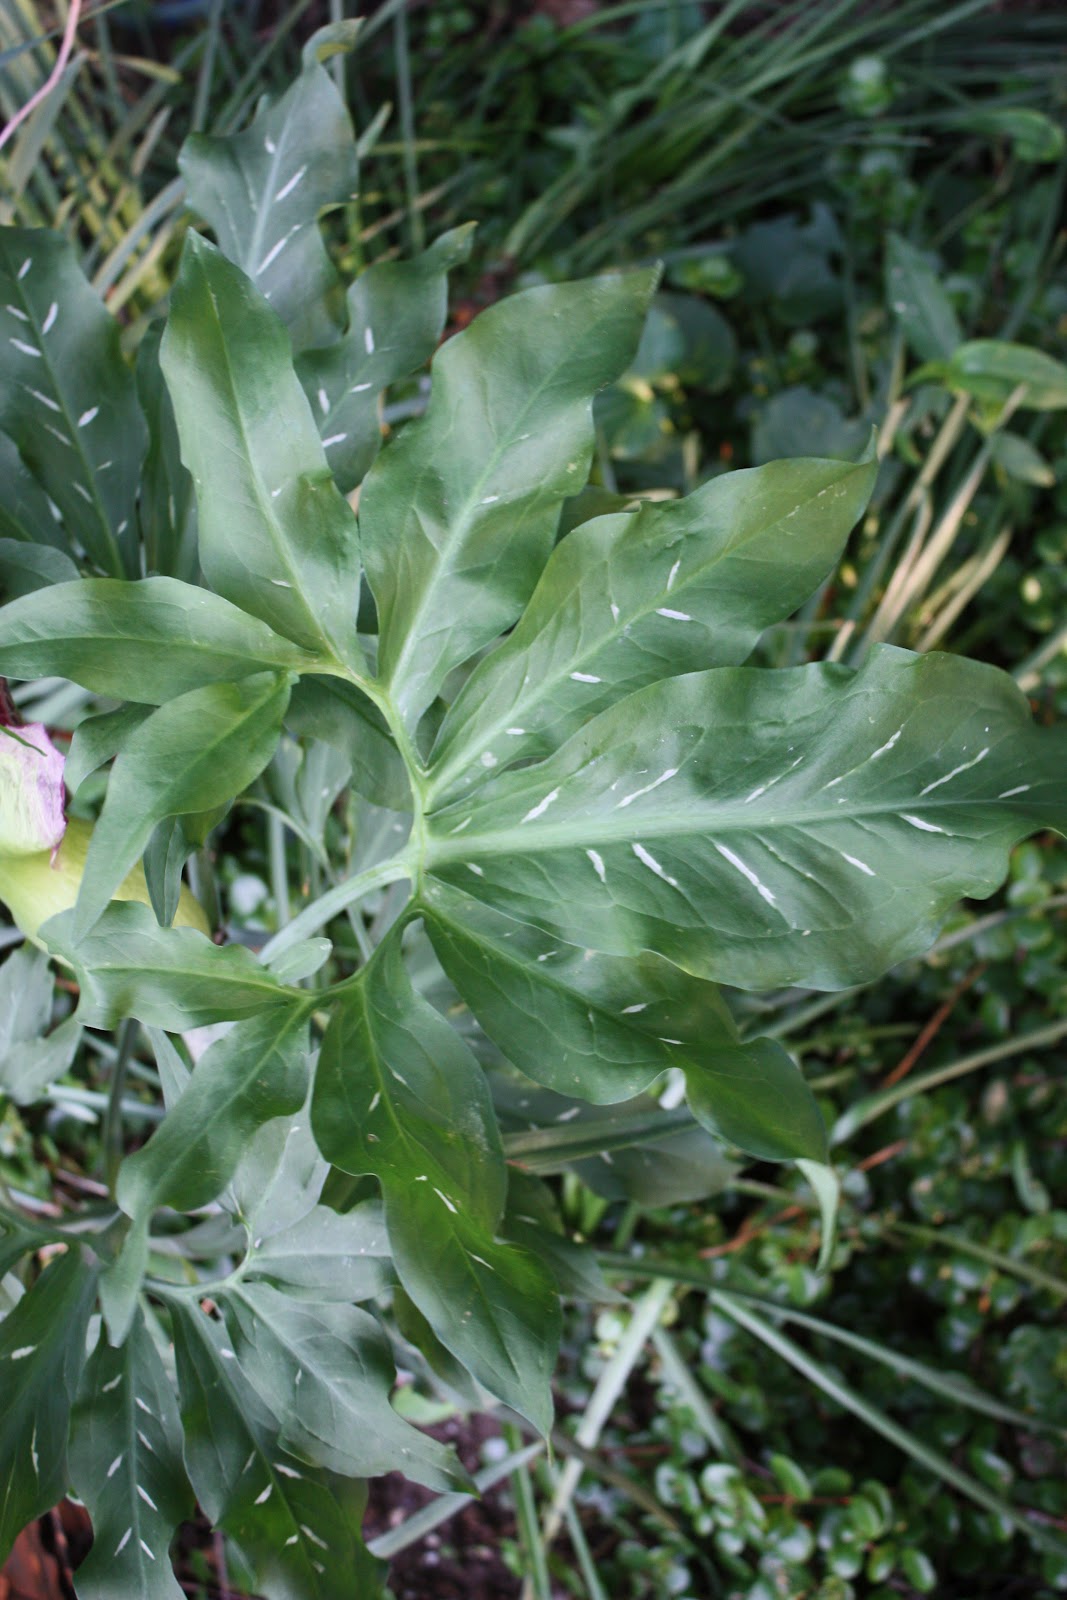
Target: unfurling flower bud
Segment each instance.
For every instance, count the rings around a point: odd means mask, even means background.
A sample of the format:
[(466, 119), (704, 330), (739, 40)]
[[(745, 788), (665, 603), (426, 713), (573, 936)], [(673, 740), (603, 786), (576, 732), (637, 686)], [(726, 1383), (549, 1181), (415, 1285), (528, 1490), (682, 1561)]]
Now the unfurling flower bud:
[(64, 758), (53, 744), (44, 726), (40, 724), (11, 727), (0, 724), (0, 855), (23, 856), (58, 848), (65, 831), (63, 770)]

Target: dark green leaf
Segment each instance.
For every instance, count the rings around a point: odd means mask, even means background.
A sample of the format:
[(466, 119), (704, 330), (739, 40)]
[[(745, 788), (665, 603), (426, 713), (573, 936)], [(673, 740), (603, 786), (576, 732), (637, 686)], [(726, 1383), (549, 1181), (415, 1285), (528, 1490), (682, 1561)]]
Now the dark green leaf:
[(50, 549), (63, 550), (66, 545), (61, 526), (53, 512), (47, 496), (27, 467), (14, 442), (7, 434), (0, 432), (0, 481), (5, 486), (0, 502), (0, 536), (19, 543), (41, 544)]
[[(78, 568), (64, 552), (48, 544), (22, 542), (15, 538), (0, 538), (0, 591), (6, 600), (12, 600), (54, 584), (64, 583), (79, 578)], [(0, 482), (3, 469), (0, 465)]]
[(381, 713), (357, 687), (340, 679), (324, 676), (303, 678), (294, 686), (285, 721), (295, 733), (323, 740), (352, 761), (352, 782), (357, 791), (377, 805), (396, 810), (411, 810), (411, 789), (407, 771)]
[(334, 484), (308, 402), (293, 371), (288, 337), (277, 316), (239, 269), (196, 234), (187, 237), (160, 356), (175, 410), (184, 461), (197, 485), (200, 561), (207, 579), (218, 592), (309, 650), (351, 662), (359, 659), (355, 633), (359, 585), (358, 538), (354, 515)]
[(375, 465), (362, 488), (360, 518), (366, 564), (380, 615), (380, 671), (409, 727), (413, 728), (451, 670), (497, 636), (521, 611), (551, 550), (562, 501), (582, 488), (593, 445), (591, 396), (626, 367), (636, 346), (653, 279), (648, 272), (531, 289), (493, 306), (442, 348), (434, 362), (431, 401), (425, 417), (404, 429)]
[(83, 276), (72, 245), (60, 235), (39, 229), (3, 228), (0, 234), (0, 319), (6, 334), (0, 391), (0, 426), (14, 441), (37, 480), (62, 515), (73, 543), (83, 546), (94, 564), (116, 577), (135, 571), (135, 501), (147, 434), (132, 375), (119, 353), (119, 329)]
[(297, 647), (219, 596), (165, 576), (130, 582), (102, 579), (64, 583), (25, 596), (0, 610), (0, 674), (27, 679), (50, 674), (66, 676), (99, 694), (157, 706), (195, 688), (242, 678), (269, 668), (298, 670), (315, 662)]
[(366, 1202), (343, 1215), (319, 1204), (289, 1228), (253, 1241), (244, 1276), (261, 1278), (316, 1300), (356, 1303), (380, 1296), (392, 1280), (390, 1250), (385, 1226), (378, 1204)]
[(149, 442), (143, 470), (138, 509), (148, 571), (195, 583), (198, 571), (196, 501), (192, 477), (182, 463), (173, 406), (161, 371), (160, 352), (163, 324), (158, 321), (149, 328), (138, 350), (136, 373), (138, 395), (148, 423)]
[(1021, 345), (997, 340), (976, 340), (961, 345), (946, 364), (937, 370), (949, 388), (966, 393), (992, 406), (1003, 406), (1020, 388), (1022, 392), (1017, 404), (1021, 409), (1058, 410), (1067, 407), (1067, 365), (1038, 350)]
[(948, 360), (963, 342), (963, 334), (951, 303), (937, 276), (931, 269), (924, 254), (898, 234), (890, 233), (887, 241), (886, 262), (887, 298), (915, 355), (922, 361)]
[(185, 143), (178, 161), (188, 187), (189, 206), (209, 223), (225, 256), (242, 268), (288, 328), (295, 350), (329, 343), (337, 337), (342, 303), (340, 282), (325, 247), (317, 220), (324, 209), (338, 206), (355, 197), (358, 180), (355, 140), (348, 113), (329, 74), (313, 60), (279, 101), (261, 111), (245, 131), (220, 138), (195, 133)]
[(0, 1414), (0, 1566), (6, 1560), (16, 1536), (31, 1519), (50, 1509), (67, 1492), (67, 1445), (70, 1414), (86, 1354), (86, 1330), (94, 1292), (94, 1275), (75, 1246), (46, 1268), (37, 1281), (0, 1323), (0, 1391), (5, 1399)]
[(76, 1590), (84, 1600), (180, 1600), (184, 1593), (174, 1578), (167, 1550), (178, 1523), (192, 1514), (193, 1505), (182, 1461), (182, 1434), (172, 1386), (141, 1316), (136, 1319), (125, 1344), (114, 1350), (102, 1332), (85, 1371), (80, 1398), (73, 1415), (70, 1454), (71, 1481), (93, 1520), (93, 1549), (77, 1571)]
[(115, 757), (124, 746), (129, 737), (150, 715), (150, 708), (144, 705), (128, 704), (115, 710), (86, 718), (74, 731), (64, 769), (64, 781), (71, 795), (75, 795), (86, 778)]

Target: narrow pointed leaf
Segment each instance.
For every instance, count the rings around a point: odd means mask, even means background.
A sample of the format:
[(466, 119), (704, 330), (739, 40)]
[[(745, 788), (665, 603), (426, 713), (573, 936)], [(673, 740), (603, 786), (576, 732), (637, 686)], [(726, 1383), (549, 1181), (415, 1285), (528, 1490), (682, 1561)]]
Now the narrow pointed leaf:
[(28, 944), (10, 953), (0, 968), (0, 1090), (19, 1105), (32, 1103), (46, 1086), (54, 1082), (68, 1070), (81, 1037), (81, 1024), (70, 1017), (50, 1033), (54, 996), (54, 978), (47, 955)]
[(1021, 388), (1021, 397), (1017, 403), (1021, 410), (1059, 410), (1067, 407), (1067, 365), (1040, 351), (1023, 345), (997, 340), (974, 340), (959, 346), (943, 369), (944, 380), (949, 388), (972, 396), (992, 406), (1002, 406)]
[(307, 351), (296, 364), (319, 428), (330, 467), (342, 491), (348, 493), (364, 478), (382, 444), (378, 402), (384, 389), (428, 362), (439, 343), (447, 315), (448, 271), (470, 254), (473, 226), (469, 224), (445, 234), (427, 250), (410, 261), (373, 263), (354, 281), (347, 295), (348, 326), (344, 338), (324, 348)]
[(540, 766), (500, 777), (434, 816), (427, 855), (433, 877), (567, 942), (623, 956), (650, 949), (698, 975), (746, 988), (794, 983), (831, 989), (863, 981), (931, 944), (940, 918), (961, 895), (988, 896), (1003, 879), (1011, 846), (1041, 826), (1067, 830), (1067, 734), (1033, 726), (1027, 703), (1007, 675), (975, 662), (880, 647), (860, 672), (823, 665), (773, 672), (730, 667), (661, 681), (603, 713)]
[(0, 1566), (5, 1561), (19, 1532), (31, 1519), (50, 1509), (67, 1490), (67, 1445), (70, 1415), (85, 1357), (86, 1328), (94, 1294), (94, 1274), (75, 1247), (49, 1266), (0, 1324), (0, 1393), (5, 1398), (0, 1413)]
[(531, 594), (552, 546), (562, 501), (582, 488), (593, 446), (592, 395), (623, 372), (633, 354), (653, 282), (648, 272), (531, 289), (493, 306), (442, 347), (434, 363), (431, 401), (425, 416), (402, 431), (369, 473), (361, 495), (360, 519), (367, 570), (379, 609), (381, 636), (380, 670), (409, 726), (414, 726), (450, 671), (512, 624)]
[(359, 179), (353, 126), (330, 75), (314, 60), (274, 106), (266, 107), (242, 133), (219, 137), (195, 134), (185, 142), (178, 162), (187, 184), (189, 207), (212, 226), (221, 251), (250, 278), (288, 328), (295, 350), (329, 343), (338, 336), (342, 296), (340, 282), (325, 247), (318, 220), (323, 210), (354, 199)]
[(120, 354), (118, 327), (82, 274), (72, 245), (58, 234), (38, 229), (0, 228), (0, 327), (4, 356), (0, 372), (0, 427), (12, 438), (37, 481), (62, 514), (71, 542), (84, 547), (92, 562), (115, 577), (134, 570), (136, 493), (147, 437), (132, 374)]
[(963, 334), (954, 310), (946, 292), (921, 251), (897, 234), (889, 233), (886, 251), (886, 281), (887, 297), (892, 310), (899, 319), (905, 336), (915, 355), (922, 361), (948, 360), (963, 342)]
[(540, 1263), (514, 1246), (499, 1245), (494, 1238), (506, 1199), (506, 1170), (482, 1067), (447, 1022), (412, 990), (394, 942), (336, 1009), (320, 1053), (312, 1110), (316, 1138), (325, 1156), (348, 1173), (377, 1175), (382, 1186), (389, 1236), (399, 1280), (442, 1342), (482, 1384), (545, 1431), (552, 1421), (549, 1383), (558, 1341), (558, 1311), (551, 1282)]
[(172, 1321), (189, 1476), (205, 1515), (238, 1543), (256, 1571), (261, 1591), (282, 1600), (351, 1600), (353, 1576), (360, 1553), (354, 1520), (344, 1515), (322, 1474), (286, 1452), (278, 1442), (278, 1424), (241, 1371), (223, 1329), (188, 1301), (172, 1301)]
[(390, 1405), (389, 1396), (395, 1376), (386, 1340), (373, 1316), (353, 1306), (298, 1301), (264, 1283), (247, 1283), (227, 1290), (221, 1301), (237, 1362), (280, 1426), (279, 1442), (293, 1454), (342, 1475), (367, 1477), (398, 1468), (413, 1480), (437, 1489), (463, 1487), (466, 1478), (452, 1451), (405, 1423)]
[(293, 370), (289, 341), (282, 323), (241, 271), (197, 234), (187, 238), (160, 356), (176, 414), (183, 459), (197, 486), (200, 561), (209, 583), (219, 593), (308, 650), (358, 661), (355, 632), (359, 582), (356, 518), (334, 484), (308, 403)]
[(218, 947), (203, 932), (187, 927), (162, 928), (146, 904), (129, 901), (112, 903), (84, 940), (73, 940), (70, 912), (49, 920), (41, 935), (50, 950), (77, 969), (81, 991), (78, 1018), (90, 1027), (109, 1028), (125, 1016), (171, 1032), (249, 1017), (286, 1005), (298, 993), (287, 988), (247, 950), (237, 945)]
[(765, 627), (790, 615), (830, 571), (873, 488), (877, 464), (797, 459), (721, 476), (681, 501), (597, 519), (574, 530), (555, 550), (522, 619), (508, 638), (479, 665), (449, 711), (437, 741), (431, 785), (436, 793), (459, 792), (510, 761), (544, 756), (603, 707), (659, 679), (709, 667), (741, 664)]
[(93, 1522), (94, 1547), (75, 1575), (76, 1592), (86, 1600), (127, 1600), (131, 1595), (147, 1600), (180, 1600), (183, 1593), (173, 1574), (168, 1547), (179, 1523), (192, 1514), (193, 1505), (182, 1461), (180, 1424), (172, 1386), (141, 1317), (136, 1318), (125, 1345), (113, 1349), (103, 1332), (86, 1368), (80, 1398), (73, 1416), (70, 1458), (72, 1486), (86, 1506)]
[[(79, 572), (73, 561), (61, 550), (49, 544), (21, 542), (18, 538), (0, 538), (0, 594), (9, 601), (43, 588), (77, 579)], [(0, 463), (0, 475), (4, 469)]]
[(289, 694), (289, 681), (270, 673), (260, 673), (235, 683), (216, 683), (186, 693), (160, 707), (129, 736), (112, 769), (103, 810), (92, 835), (76, 907), (73, 932), (76, 942), (88, 933), (131, 868), (137, 863), (156, 825), (171, 817), (209, 811), (230, 801), (260, 774), (276, 747)]
[(130, 703), (110, 712), (88, 717), (77, 725), (72, 737), (63, 772), (64, 782), (71, 795), (75, 795), (86, 778), (113, 759), (124, 746), (130, 736), (152, 713), (149, 706)]
[(0, 503), (0, 536), (19, 542), (44, 545), (59, 550), (67, 549), (61, 525), (53, 513), (48, 498), (21, 457), (14, 441), (6, 433), (0, 432), (0, 480), (4, 485), (4, 493)]
[(148, 426), (149, 438), (138, 503), (139, 518), (148, 571), (193, 583), (198, 577), (196, 497), (192, 477), (181, 461), (180, 445), (172, 401), (161, 371), (160, 352), (163, 324), (159, 320), (150, 327), (138, 350), (136, 369), (137, 392)]
[(27, 679), (54, 673), (71, 679), (98, 693), (140, 703), (161, 704), (195, 688), (245, 677), (265, 669), (299, 669), (315, 660), (258, 620), (211, 592), (164, 576), (131, 582), (101, 579), (63, 583), (17, 600), (0, 610), (0, 674)]
[(708, 1130), (763, 1159), (823, 1158), (827, 1140), (815, 1100), (787, 1053), (770, 1039), (742, 1042), (716, 987), (647, 952), (627, 960), (564, 944), (538, 929), (505, 917), (449, 886), (428, 887), (424, 907), (428, 931), (442, 965), (489, 1035), (527, 1075), (559, 1093), (603, 1103), (632, 1098), (672, 1066), (685, 1071), (691, 1110)]

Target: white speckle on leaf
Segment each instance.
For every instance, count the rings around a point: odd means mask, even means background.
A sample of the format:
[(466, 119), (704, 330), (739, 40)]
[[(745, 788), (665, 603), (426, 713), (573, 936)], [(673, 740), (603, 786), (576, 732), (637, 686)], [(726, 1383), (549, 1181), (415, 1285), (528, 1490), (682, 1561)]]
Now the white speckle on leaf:
[(254, 1503), (257, 1505), (265, 1504), (270, 1497), (273, 1491), (273, 1484), (269, 1482), (266, 1487), (256, 1499)]
[(480, 762), (482, 766), (488, 769), (495, 767), (498, 763), (498, 758), (490, 751), (484, 751), (480, 757)]
[(158, 1511), (158, 1507), (146, 1489), (141, 1485), (137, 1485), (137, 1495), (153, 1510)]
[(557, 954), (558, 950), (552, 950), (543, 953), (537, 956), (538, 963), (542, 963), (548, 960), (553, 956)]
[(106, 1475), (109, 1480), (120, 1467), (123, 1459), (123, 1454), (121, 1453), (114, 1458), (107, 1471)]
[(9, 313), (17, 319), (27, 324), (30, 319), (26, 313), (14, 305), (7, 304), (5, 308)]
[(677, 880), (669, 875), (654, 856), (638, 843), (632, 843), (631, 848), (638, 860), (657, 876), (674, 888), (678, 887)]
[(484, 869), (476, 863), (468, 862), (466, 864), (469, 871), (474, 875), (478, 877), (484, 877)]
[(493, 504), (499, 501), (500, 495), (490, 495), (483, 498), (480, 503), (483, 505), (488, 505)]
[(624, 808), (635, 800), (652, 791), (675, 776), (679, 769), (675, 768), (668, 768), (651, 783), (623, 797), (616, 805), (616, 809)]
[(577, 671), (572, 671), (569, 677), (574, 681), (591, 684), (597, 684), (603, 680), (598, 676)]
[(959, 765), (947, 774), (929, 784), (920, 791), (920, 798), (946, 783), (963, 772), (979, 764), (989, 753), (989, 747), (985, 747), (972, 759)]
[(269, 580), (272, 586), (275, 586), (284, 589), (292, 589), (291, 581), (273, 578)]
[(220, 1354), (223, 1359), (231, 1360), (235, 1360), (236, 1358), (234, 1351), (227, 1347), (220, 1350)]
[(945, 834), (946, 830), (936, 825), (910, 814), (902, 813), (902, 819), (917, 829), (928, 832), (939, 834)]
[(843, 859), (851, 865), (855, 867), (866, 875), (873, 877), (877, 876), (873, 869), (866, 863), (860, 859), (842, 851), (841, 854)]
[(114, 1555), (116, 1557), (121, 1553), (132, 1536), (132, 1527), (128, 1527), (119, 1542), (115, 1550)]
[[(43, 422), (42, 425), (50, 434), (65, 446), (69, 448), (73, 448), (72, 443), (68, 436), (49, 422)], [(97, 470), (104, 470), (102, 466)]]
[(9, 343), (23, 354), (40, 359), (42, 355), (41, 351), (37, 348), (14, 336), (9, 336)]
[(1003, 792), (997, 796), (998, 799), (1007, 799), (1029, 791), (1032, 785), (1027, 784), (1023, 784)]
[(610, 605), (613, 621), (618, 622), (620, 614), (620, 607), (615, 603), (611, 601)]
[(302, 1480), (302, 1473), (282, 1462), (276, 1462), (274, 1465), (277, 1472), (288, 1478), (298, 1480)]
[(285, 1539), (285, 1545), (288, 1547), (297, 1544), (299, 1541), (299, 1534), (294, 1534)]
[(585, 853), (593, 866), (601, 883), (606, 883), (606, 871), (603, 859), (599, 853), (593, 849), (587, 849)]
[(472, 821), (472, 816), (468, 816), (454, 828), (450, 830), (450, 836), (458, 834), (465, 830), (469, 826)]
[(522, 824), (538, 819), (558, 797), (561, 790), (557, 787), (551, 791), (539, 803), (529, 810), (521, 820)]
[(153, 1561), (156, 1559), (154, 1554), (150, 1547), (143, 1538), (139, 1538), (139, 1545), (143, 1552)]
[(102, 1386), (102, 1393), (109, 1393), (119, 1386), (122, 1380), (122, 1374), (120, 1373), (106, 1384)]
[(321, 386), (317, 392), (317, 398), (323, 415), (327, 414), (330, 408), (329, 396), (325, 388)]
[(307, 166), (305, 163), (274, 196), (274, 204), (283, 201), (299, 186), (307, 171)]
[(31, 268), (32, 264), (32, 258), (26, 258), (21, 265), (17, 274), (17, 278), (21, 281), (27, 274)]
[(373, 388), (372, 382), (362, 382), (351, 386), (349, 393), (359, 393), (364, 392)]
[(324, 449), (328, 449), (340, 443), (344, 442), (347, 438), (347, 433), (342, 433), (331, 435), (323, 440), (323, 445)]
[(901, 737), (903, 731), (903, 727), (899, 727), (886, 743), (873, 752), (869, 760), (876, 760), (886, 753), (891, 750)]
[(54, 325), (58, 314), (58, 303), (52, 302), (42, 325), (42, 332), (45, 334), (49, 333)]
[(622, 1009), (621, 1015), (631, 1015), (640, 1013), (648, 1008), (648, 1002), (641, 1002), (626, 1007)]
[(30, 1346), (20, 1347), (12, 1351), (10, 1358), (12, 1362), (23, 1360), (34, 1353), (36, 1346)]
[(451, 1213), (458, 1215), (458, 1208), (451, 1199), (438, 1188), (435, 1185), (433, 1191), (443, 1203)]
[(517, 737), (523, 736), (526, 731), (524, 728), (518, 727), (508, 727), (505, 731), (508, 736)]
[(56, 413), (61, 413), (61, 407), (54, 401), (50, 397), (35, 389), (31, 388), (27, 391), (41, 403), (51, 410)]
[(694, 621), (691, 615), (667, 608), (657, 608), (657, 614), (667, 619), (688, 622)]
[(571, 1121), (581, 1113), (581, 1106), (574, 1106), (558, 1114), (555, 1119), (558, 1123), (567, 1123)]
[(672, 589), (681, 565), (680, 559), (675, 561), (669, 572), (666, 588), (668, 593)]
[(268, 153), (273, 155), (276, 151), (276, 146), (273, 140), (268, 135), (264, 140), (264, 146), (267, 152)]
[(776, 898), (772, 891), (760, 881), (756, 873), (739, 857), (732, 851), (723, 845), (715, 844), (714, 848), (752, 884), (760, 895), (767, 903), (772, 905), (776, 904)]
[(369, 326), (364, 329), (364, 344), (367, 355), (373, 354), (375, 349), (375, 341), (372, 329)]
[(381, 1100), (381, 1092), (377, 1090), (368, 1106), (368, 1115), (372, 1114), (377, 1108)]
[(286, 234), (270, 249), (257, 268), (255, 276), (261, 276), (278, 257), (288, 242), (290, 234)]

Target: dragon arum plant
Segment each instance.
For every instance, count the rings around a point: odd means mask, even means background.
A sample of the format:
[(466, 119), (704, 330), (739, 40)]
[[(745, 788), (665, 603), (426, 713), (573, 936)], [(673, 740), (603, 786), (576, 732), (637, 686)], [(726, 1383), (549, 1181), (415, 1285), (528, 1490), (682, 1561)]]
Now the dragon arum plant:
[[(1063, 730), (1039, 730), (1007, 676), (966, 660), (879, 648), (859, 671), (828, 663), (765, 671), (743, 665), (763, 630), (792, 613), (830, 573), (873, 487), (875, 461), (792, 460), (716, 478), (685, 499), (594, 518), (556, 542), (561, 510), (584, 483), (593, 451), (592, 397), (631, 362), (655, 279), (645, 271), (527, 290), (489, 309), (437, 353), (428, 408), (379, 454), (378, 395), (430, 356), (444, 323), (446, 273), (468, 241), (451, 234), (413, 262), (373, 266), (343, 294), (316, 225), (321, 210), (349, 199), (356, 177), (352, 129), (314, 47), (295, 86), (239, 136), (191, 140), (183, 160), (191, 204), (219, 241), (189, 232), (162, 340), (149, 332), (131, 372), (111, 321), (58, 236), (13, 228), (0, 233), (0, 449), (4, 462), (0, 671), (14, 679), (67, 678), (106, 702), (77, 726), (63, 774), (70, 793), (112, 762), (96, 825), (71, 818), (82, 851), (62, 901), (49, 896), (64, 822), (51, 796), (27, 845), (25, 804), (0, 845), (0, 887), (22, 929), (42, 947), (9, 957), (15, 981), (51, 991), (44, 950), (76, 974), (79, 1002), (65, 1029), (121, 1027), (126, 1059), (141, 1030), (154, 1052), (167, 1112), (145, 1144), (114, 1165), (113, 1204), (57, 1224), (0, 1213), (2, 1269), (48, 1246), (47, 1262), (0, 1322), (0, 1554), (24, 1523), (72, 1488), (90, 1509), (96, 1542), (77, 1579), (81, 1595), (177, 1595), (167, 1544), (194, 1501), (237, 1542), (263, 1594), (331, 1596), (379, 1581), (357, 1534), (364, 1479), (396, 1467), (435, 1489), (468, 1482), (453, 1452), (408, 1424), (389, 1401), (396, 1374), (376, 1301), (455, 1388), (501, 1402), (547, 1433), (561, 1294), (595, 1283), (595, 1262), (559, 1236), (548, 1189), (507, 1165), (497, 1114), (524, 1078), (554, 1091), (561, 1117), (638, 1096), (670, 1073), (701, 1127), (740, 1152), (803, 1165), (831, 1219), (835, 1191), (820, 1112), (793, 1060), (773, 1039), (742, 1040), (717, 986), (837, 988), (864, 981), (925, 948), (956, 898), (993, 892), (1014, 842), (1042, 827), (1067, 828)], [(333, 747), (357, 801), (349, 867), (258, 952), (211, 940), (182, 890), (183, 864), (274, 759), (284, 730), (309, 753)], [(9, 727), (0, 757), (5, 809), (9, 766), (53, 749), (42, 729)], [(71, 1035), (22, 1085), (35, 1098), (74, 1057)], [(358, 941), (333, 951), (320, 932), (345, 913)], [(208, 1049), (179, 1036), (218, 1023)]]

